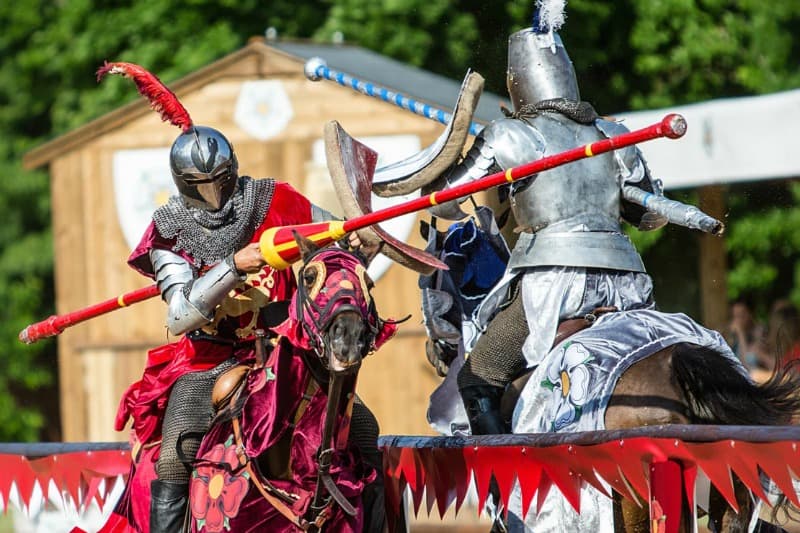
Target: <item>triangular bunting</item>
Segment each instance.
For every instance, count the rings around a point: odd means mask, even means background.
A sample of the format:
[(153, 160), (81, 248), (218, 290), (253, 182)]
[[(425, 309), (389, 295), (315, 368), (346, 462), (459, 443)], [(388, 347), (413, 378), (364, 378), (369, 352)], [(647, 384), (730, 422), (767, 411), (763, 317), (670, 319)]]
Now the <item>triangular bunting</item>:
[(533, 498), (540, 486), (542, 479), (542, 466), (536, 461), (530, 457), (528, 449), (523, 447), (520, 451), (520, 461), (517, 473), (518, 484), (520, 488), (521, 498), (521, 512), (523, 516), (527, 516)]
[(491, 461), (486, 460), (487, 455), (491, 455), (493, 448), (488, 448), (488, 450), (475, 446), (465, 450), (464, 455), (469, 469), (473, 472), (478, 497), (477, 504), (478, 515), (482, 514), (487, 498), (488, 498), (492, 475), (492, 466)]
[(14, 475), (14, 483), (16, 486), (19, 499), (22, 506), (26, 508), (29, 507), (30, 500), (34, 491), (36, 484), (36, 477), (27, 460), (23, 458), (23, 460), (18, 471)]
[(81, 505), (83, 510), (86, 510), (91, 503), (94, 498), (95, 500), (98, 490), (98, 488), (103, 480), (103, 477), (92, 476), (88, 476), (84, 473), (82, 476), (86, 487), (85, 491), (81, 496)]
[(416, 449), (412, 448), (401, 448), (398, 463), (398, 469), (407, 482), (412, 493), (423, 489), (418, 484), (419, 474), (417, 468), (416, 455)]
[(538, 458), (549, 478), (556, 486), (577, 513), (580, 513), (580, 498), (581, 480), (572, 469), (571, 463), (568, 459), (568, 446), (554, 446), (556, 447), (540, 448), (534, 449), (537, 452)]
[(616, 450), (617, 444), (606, 443), (584, 447), (576, 447), (576, 461), (585, 467), (590, 466), (596, 474), (594, 480), (586, 474), (585, 481), (591, 484), (606, 495), (610, 496), (597, 478), (597, 475), (616, 492), (622, 496), (637, 502), (640, 500), (622, 475), (617, 459), (610, 452)]
[(439, 474), (435, 465), (431, 448), (419, 448), (417, 452), (424, 481), (426, 501), (426, 511), (428, 517), (436, 501), (436, 481), (435, 477)]
[(19, 455), (8, 455), (0, 454), (0, 483), (0, 491), (4, 504), (4, 513), (8, 512), (9, 504), (9, 496), (11, 492), (12, 486), (16, 480), (23, 476), (32, 476), (26, 457)]
[(718, 460), (726, 460), (729, 465), (740, 480), (761, 500), (769, 504), (769, 502), (763, 488), (761, 479), (755, 457), (742, 452), (752, 449), (742, 443), (730, 441), (732, 445), (727, 454), (720, 454)]
[(732, 479), (729, 467), (721, 457), (719, 449), (719, 443), (713, 442), (711, 443), (700, 443), (692, 444), (689, 448), (696, 460), (698, 466), (726, 500), (731, 507), (738, 513), (739, 509), (738, 505), (736, 501)]
[(466, 497), (471, 481), (471, 472), (466, 462), (462, 449), (456, 448), (447, 448), (444, 457), (446, 461), (446, 466), (456, 489), (456, 493), (455, 514), (457, 515)]
[(536, 496), (536, 511), (537, 515), (543, 507), (545, 501), (549, 493), (553, 483), (552, 481), (543, 467), (541, 477)]
[(625, 478), (625, 482), (631, 486), (642, 500), (646, 501), (649, 493), (648, 481), (642, 457), (636, 453), (636, 448), (625, 441), (620, 440), (615, 447), (609, 448), (614, 450), (614, 455), (621, 471)]
[[(766, 474), (789, 499), (796, 506), (800, 507), (800, 500), (796, 492), (789, 469), (790, 457), (796, 454), (797, 447), (795, 443), (785, 442), (771, 443), (767, 445), (762, 444), (748, 444), (742, 449), (749, 450), (744, 453), (758, 453), (757, 458), (757, 462)], [(768, 445), (770, 449), (764, 449)]]
[(448, 467), (447, 454), (447, 450), (435, 448), (432, 451), (432, 457), (436, 473), (434, 477), (434, 490), (436, 497), (437, 510), (438, 510), (440, 519), (442, 519), (447, 510), (456, 498), (456, 486), (454, 480), (455, 479)]
[(492, 472), (500, 494), (499, 495), (505, 510), (507, 510), (510, 496), (516, 476), (516, 472), (519, 468), (521, 452), (519, 447), (495, 447), (493, 454), (487, 458), (492, 466)]

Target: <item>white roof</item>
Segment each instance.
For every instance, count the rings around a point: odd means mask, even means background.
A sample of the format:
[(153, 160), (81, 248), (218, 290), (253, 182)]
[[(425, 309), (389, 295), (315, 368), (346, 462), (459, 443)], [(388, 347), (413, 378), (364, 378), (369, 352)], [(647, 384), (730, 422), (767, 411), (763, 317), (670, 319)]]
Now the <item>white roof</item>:
[(654, 176), (663, 180), (665, 188), (678, 188), (743, 181), (795, 177), (800, 176), (800, 144), (797, 139), (800, 128), (800, 89), (761, 96), (723, 99), (665, 109), (623, 113), (619, 117), (629, 129), (634, 130), (660, 121), (668, 113), (679, 113), (687, 119), (688, 129), (684, 137), (676, 140), (659, 139), (639, 144)]

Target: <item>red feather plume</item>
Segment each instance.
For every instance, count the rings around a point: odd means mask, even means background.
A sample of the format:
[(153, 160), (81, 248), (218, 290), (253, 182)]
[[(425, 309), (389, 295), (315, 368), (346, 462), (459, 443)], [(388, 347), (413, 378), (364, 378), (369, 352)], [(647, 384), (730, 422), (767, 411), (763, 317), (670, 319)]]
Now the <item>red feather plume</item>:
[(142, 67), (133, 63), (119, 62), (110, 63), (106, 61), (97, 71), (97, 78), (98, 82), (107, 74), (120, 74), (133, 80), (139, 92), (149, 100), (153, 109), (159, 112), (163, 121), (168, 122), (181, 128), (183, 132), (189, 131), (193, 125), (190, 115), (171, 90), (166, 87), (157, 77)]

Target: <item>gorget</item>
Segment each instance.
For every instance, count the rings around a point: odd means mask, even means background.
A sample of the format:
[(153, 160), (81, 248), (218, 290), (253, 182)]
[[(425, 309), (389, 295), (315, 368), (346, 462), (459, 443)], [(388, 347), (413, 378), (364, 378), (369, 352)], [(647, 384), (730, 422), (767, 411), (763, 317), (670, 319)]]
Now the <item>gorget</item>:
[(162, 237), (176, 240), (172, 250), (178, 253), (184, 251), (194, 259), (196, 268), (217, 263), (224, 258), (239, 250), (249, 243), (256, 228), (260, 226), (270, 206), (275, 184), (273, 179), (255, 180), (247, 176), (241, 176), (236, 192), (220, 211), (212, 212), (186, 207), (180, 196), (172, 196), (168, 203), (155, 211), (153, 217), (154, 225)]
[(559, 113), (578, 123), (586, 125), (592, 124), (599, 116), (591, 104), (584, 101), (574, 101), (563, 98), (556, 98), (552, 99), (544, 100), (533, 104), (525, 104), (517, 111), (513, 112), (503, 109), (504, 113), (507, 117), (521, 119), (532, 118), (544, 112), (550, 111)]

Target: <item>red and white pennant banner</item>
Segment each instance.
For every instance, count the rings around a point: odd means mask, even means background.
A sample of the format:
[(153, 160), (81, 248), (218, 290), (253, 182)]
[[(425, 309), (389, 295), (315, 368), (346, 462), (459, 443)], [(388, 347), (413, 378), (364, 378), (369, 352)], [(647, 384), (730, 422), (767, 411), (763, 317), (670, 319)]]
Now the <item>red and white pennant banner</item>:
[(62, 498), (65, 506), (74, 506), (76, 512), (83, 512), (94, 499), (101, 508), (119, 476), (127, 476), (131, 466), (130, 451), (126, 449), (106, 449), (59, 453), (33, 458), (23, 454), (0, 453), (0, 493), (4, 506), (4, 512), (8, 510), (10, 498), (13, 492), (12, 485), (16, 487), (19, 503), (28, 509), (37, 484), (44, 498), (53, 497), (49, 492), (54, 486), (59, 491), (57, 497)]
[[(411, 494), (414, 512), (418, 514), (424, 495), (428, 515), (435, 506), (440, 516), (454, 503), (456, 512), (460, 509), (470, 484), (474, 480), (478, 496), (478, 509), (482, 509), (488, 497), (491, 477), (496, 479), (498, 491), (505, 509), (516, 479), (520, 487), (523, 509), (528, 509), (535, 496), (538, 508), (553, 487), (557, 488), (576, 510), (580, 512), (580, 488), (587, 484), (610, 496), (599, 477), (624, 497), (646, 502), (659, 498), (661, 505), (672, 505), (685, 495), (693, 509), (694, 487), (699, 468), (733, 508), (737, 509), (731, 471), (760, 499), (768, 501), (759, 475), (762, 471), (796, 505), (800, 506), (800, 501), (792, 483), (792, 472), (800, 472), (800, 427), (659, 426), (626, 431), (601, 431), (588, 433), (459, 437), (381, 437), (379, 444), (384, 454), (384, 469), (388, 510), (397, 512), (403, 492), (408, 488)], [(678, 469), (664, 468), (671, 465)]]

